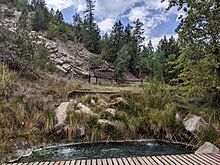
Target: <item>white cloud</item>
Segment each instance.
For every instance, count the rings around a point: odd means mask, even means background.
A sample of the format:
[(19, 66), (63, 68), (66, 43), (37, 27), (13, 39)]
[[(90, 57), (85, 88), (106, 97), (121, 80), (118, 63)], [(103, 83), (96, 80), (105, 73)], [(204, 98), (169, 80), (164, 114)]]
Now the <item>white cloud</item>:
[(96, 2), (95, 15), (100, 18), (112, 17), (116, 17), (123, 13), (131, 6), (136, 2), (143, 1), (141, 0), (96, 0)]
[(112, 29), (112, 27), (114, 24), (116, 20), (115, 18), (108, 18), (98, 23), (98, 25), (101, 31), (105, 32), (104, 33)]
[(73, 5), (75, 5), (75, 2), (72, 0), (45, 0), (46, 3), (49, 8), (52, 8), (56, 10), (57, 9), (61, 10), (65, 8), (67, 8)]
[(137, 21), (135, 20), (140, 19), (143, 23), (144, 21), (149, 14), (150, 16), (150, 12), (149, 12), (147, 7), (143, 6), (139, 7), (136, 7), (131, 9), (130, 13), (128, 15), (128, 19), (131, 21)]
[(160, 9), (164, 9), (168, 7), (168, 2), (166, 1), (162, 3), (161, 4), (161, 0), (145, 0), (145, 5), (149, 6), (151, 9), (156, 9), (154, 10)]

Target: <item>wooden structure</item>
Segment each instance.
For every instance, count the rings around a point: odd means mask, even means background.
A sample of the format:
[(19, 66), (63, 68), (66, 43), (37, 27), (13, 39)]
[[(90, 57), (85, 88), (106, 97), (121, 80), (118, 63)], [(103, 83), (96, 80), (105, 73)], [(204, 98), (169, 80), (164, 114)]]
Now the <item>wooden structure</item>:
[(118, 77), (115, 73), (116, 72), (112, 69), (106, 68), (102, 69), (98, 69), (94, 70), (94, 74), (90, 74), (89, 77), (89, 83), (91, 83), (91, 79), (94, 78), (95, 78), (95, 82), (97, 85), (98, 81), (99, 80), (108, 80), (115, 83), (119, 83), (134, 84), (143, 83), (143, 80), (141, 79), (126, 79), (122, 77)]
[(20, 163), (2, 164), (5, 165), (220, 165), (220, 154), (186, 154), (184, 155), (176, 155), (156, 156), (138, 157), (118, 158), (99, 159), (85, 160), (74, 160), (66, 161), (46, 162), (42, 162), (24, 163)]

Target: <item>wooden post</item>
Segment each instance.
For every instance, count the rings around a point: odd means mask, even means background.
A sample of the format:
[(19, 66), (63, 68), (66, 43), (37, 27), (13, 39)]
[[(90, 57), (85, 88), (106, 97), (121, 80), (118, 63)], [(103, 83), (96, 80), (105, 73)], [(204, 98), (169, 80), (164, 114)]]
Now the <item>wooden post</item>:
[(89, 73), (89, 83), (91, 83), (91, 75)]
[(98, 78), (96, 76), (96, 85), (98, 82)]

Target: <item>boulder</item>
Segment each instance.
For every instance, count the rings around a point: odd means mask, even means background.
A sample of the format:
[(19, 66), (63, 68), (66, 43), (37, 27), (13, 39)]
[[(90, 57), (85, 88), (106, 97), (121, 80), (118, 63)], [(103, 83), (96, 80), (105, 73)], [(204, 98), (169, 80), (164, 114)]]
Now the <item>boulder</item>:
[(196, 150), (195, 153), (196, 154), (211, 153), (216, 153), (214, 154), (220, 153), (219, 147), (218, 149), (216, 146), (209, 142), (206, 142)]
[(109, 108), (105, 110), (110, 113), (114, 116), (115, 116), (116, 112), (116, 110), (111, 108)]
[(75, 111), (79, 113), (84, 113), (89, 115), (93, 115), (94, 114), (91, 110), (91, 109), (81, 103), (79, 103), (76, 107), (79, 109)]
[(99, 124), (103, 126), (108, 126), (106, 125), (114, 126), (115, 124), (109, 120), (103, 119), (99, 119), (97, 122), (97, 124)]
[(191, 132), (199, 132), (208, 126), (208, 125), (203, 118), (195, 115), (191, 115), (189, 116), (185, 119), (183, 123), (185, 127), (185, 129)]
[(71, 102), (64, 102), (60, 104), (55, 111), (56, 112), (56, 116), (58, 121), (57, 126), (64, 125), (64, 122), (67, 116), (66, 112), (70, 103)]

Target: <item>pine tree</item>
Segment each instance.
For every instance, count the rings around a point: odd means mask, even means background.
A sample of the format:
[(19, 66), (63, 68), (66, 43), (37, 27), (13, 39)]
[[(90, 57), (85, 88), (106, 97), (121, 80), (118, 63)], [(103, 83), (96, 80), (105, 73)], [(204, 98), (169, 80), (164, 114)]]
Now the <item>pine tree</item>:
[(134, 27), (133, 34), (135, 41), (137, 45), (137, 52), (140, 52), (141, 50), (142, 45), (143, 47), (143, 42), (145, 38), (146, 37), (143, 37), (144, 32), (143, 25), (144, 25), (138, 18), (134, 23)]
[(94, 22), (94, 8), (95, 6), (93, 0), (86, 0), (86, 8), (84, 12), (85, 13), (84, 28), (84, 34), (83, 41), (86, 48), (90, 51), (96, 53), (100, 53), (100, 38), (101, 40), (100, 34), (100, 30), (98, 26)]
[(124, 30), (123, 32), (124, 27), (120, 20), (114, 24), (112, 30), (110, 34), (110, 41), (111, 53), (109, 57), (108, 56), (108, 60), (111, 62), (114, 62), (115, 61), (117, 57), (117, 53), (120, 51), (123, 46), (124, 42)]
[(178, 58), (179, 54), (179, 48), (178, 43), (174, 38), (172, 35), (168, 40), (166, 36), (164, 36), (164, 38), (160, 40), (158, 45), (157, 48), (157, 57), (160, 61), (161, 65), (161, 68), (163, 68), (163, 81), (167, 83), (169, 83), (171, 79), (173, 79), (177, 77), (178, 72), (179, 71), (174, 68), (175, 66), (175, 65), (174, 61)]
[(126, 27), (125, 25), (124, 36), (124, 43), (130, 43), (132, 40), (132, 31), (133, 27), (128, 23)]
[(104, 59), (108, 60), (109, 57), (111, 53), (110, 50), (111, 52), (110, 47), (110, 41), (109, 37), (107, 33), (105, 33), (105, 34), (102, 38), (100, 43), (101, 47), (101, 54)]
[(141, 58), (140, 56), (141, 50), (143, 46), (143, 42), (145, 38), (143, 36), (144, 33), (143, 24), (138, 18), (134, 23), (134, 27), (131, 39), (131, 56), (130, 65), (129, 63), (129, 68), (132, 73), (140, 75), (141, 69), (140, 71), (140, 67), (138, 67), (138, 65), (140, 62)]
[(84, 24), (83, 26), (83, 21), (79, 14), (77, 12), (74, 16), (73, 14), (73, 20), (74, 32), (75, 40), (79, 40), (77, 41), (82, 42), (83, 40), (83, 32), (84, 28), (83, 30), (84, 26), (83, 28)]
[(57, 9), (56, 13), (56, 17), (58, 21), (58, 22), (62, 22), (64, 19), (62, 12)]
[(220, 52), (219, 48), (220, 42), (220, 23), (219, 19), (220, 11), (220, 4), (218, 0), (202, 1), (191, 1), (169, 0), (170, 5), (169, 7), (177, 6), (181, 8), (186, 5), (188, 7), (184, 9), (187, 14), (186, 18), (182, 18), (180, 24), (176, 30), (178, 32), (180, 41), (182, 46), (184, 46), (182, 52), (177, 61), (180, 71), (179, 78), (183, 83), (189, 87), (189, 95), (201, 94), (205, 94), (211, 98), (212, 102), (219, 106), (220, 104)]
[(33, 30), (38, 31), (42, 30), (46, 30), (48, 29), (49, 21), (49, 13), (46, 8), (37, 7), (34, 14), (32, 21), (32, 26)]

